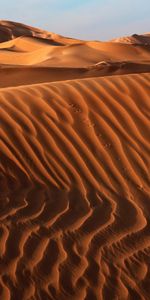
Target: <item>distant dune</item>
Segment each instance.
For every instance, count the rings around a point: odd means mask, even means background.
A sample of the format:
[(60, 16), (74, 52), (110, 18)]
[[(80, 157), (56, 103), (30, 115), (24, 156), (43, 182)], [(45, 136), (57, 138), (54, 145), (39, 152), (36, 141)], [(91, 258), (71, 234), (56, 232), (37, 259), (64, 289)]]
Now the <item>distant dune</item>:
[(150, 34), (135, 35), (106, 42), (76, 40), (14, 22), (0, 21), (0, 223), (0, 300), (150, 300), (150, 294)]
[(141, 45), (150, 45), (150, 33), (148, 33), (141, 35), (133, 34), (132, 36), (117, 38), (112, 40), (112, 42), (123, 43), (132, 44), (136, 45), (134, 44)]

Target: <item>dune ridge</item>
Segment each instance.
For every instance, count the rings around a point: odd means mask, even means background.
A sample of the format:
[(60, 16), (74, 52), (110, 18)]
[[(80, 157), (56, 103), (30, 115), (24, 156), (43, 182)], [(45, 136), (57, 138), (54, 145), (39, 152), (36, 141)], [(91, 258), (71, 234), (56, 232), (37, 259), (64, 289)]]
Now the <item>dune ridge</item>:
[(150, 33), (146, 33), (142, 35), (134, 34), (131, 36), (124, 37), (118, 38), (111, 40), (111, 42), (123, 43), (132, 44), (140, 45), (141, 44), (150, 45)]
[[(37, 52), (37, 60), (34, 66), (26, 66), (25, 56), (20, 59), (24, 66), (14, 66), (13, 50), (9, 56), (9, 67), (7, 55), (0, 70), (2, 80), (0, 86), (0, 248), (0, 299), (5, 300), (106, 300), (149, 299), (150, 291), (150, 172), (150, 99), (149, 95), (150, 77), (149, 69), (137, 69), (137, 63), (149, 66), (147, 45), (134, 50), (134, 45), (121, 48), (129, 59), (125, 69), (121, 67), (123, 52), (118, 54), (118, 71), (113, 71), (105, 60), (99, 60), (99, 56), (112, 53), (110, 64), (116, 64), (112, 57), (117, 56), (111, 43), (91, 42), (90, 55), (83, 59), (79, 54), (82, 48), (86, 50), (90, 42), (80, 43), (70, 46), (71, 52), (64, 58), (64, 66), (58, 66), (59, 58), (63, 46), (46, 44), (32, 35), (31, 40), (21, 37), (0, 44), (0, 49), (17, 44), (25, 53)], [(56, 47), (56, 57), (51, 66), (49, 60), (43, 60), (48, 73), (43, 73), (37, 62), (39, 47), (43, 57), (50, 47)], [(102, 65), (105, 69), (105, 74), (99, 72)], [(22, 75), (16, 75), (17, 69), (21, 70)], [(0, 22), (5, 27), (11, 23)], [(16, 29), (18, 33), (18, 23), (13, 23)], [(69, 61), (67, 67), (65, 61)]]

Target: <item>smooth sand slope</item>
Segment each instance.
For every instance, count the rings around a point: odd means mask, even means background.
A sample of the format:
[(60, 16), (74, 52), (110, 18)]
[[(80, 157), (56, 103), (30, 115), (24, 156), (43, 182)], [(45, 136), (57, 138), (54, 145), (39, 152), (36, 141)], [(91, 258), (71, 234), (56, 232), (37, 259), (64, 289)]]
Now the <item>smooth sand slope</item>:
[(109, 42), (87, 42), (70, 39), (13, 22), (1, 21), (0, 26), (0, 195), (0, 300), (145, 300), (149, 300), (150, 290), (150, 35), (146, 35), (119, 39)]

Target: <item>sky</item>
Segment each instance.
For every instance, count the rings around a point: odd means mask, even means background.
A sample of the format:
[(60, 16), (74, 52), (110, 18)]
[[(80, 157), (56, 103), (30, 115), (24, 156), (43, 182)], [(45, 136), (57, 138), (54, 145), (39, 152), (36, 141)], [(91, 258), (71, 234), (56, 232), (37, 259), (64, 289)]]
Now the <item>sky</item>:
[(14, 21), (37, 27), (62, 35), (87, 40), (107, 40), (121, 36), (130, 35), (136, 33), (143, 33), (150, 32), (150, 0), (21, 0), (2, 0), (0, 12), (0, 19)]

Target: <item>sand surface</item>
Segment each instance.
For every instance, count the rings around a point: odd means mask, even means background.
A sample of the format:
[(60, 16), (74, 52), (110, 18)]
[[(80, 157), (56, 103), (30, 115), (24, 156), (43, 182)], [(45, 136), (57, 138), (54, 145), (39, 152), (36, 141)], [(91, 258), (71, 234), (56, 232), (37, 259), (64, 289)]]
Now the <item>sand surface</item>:
[(106, 42), (90, 41), (81, 41), (64, 37), (17, 23), (0, 20), (0, 300), (150, 300), (150, 294), (150, 34), (135, 35)]

